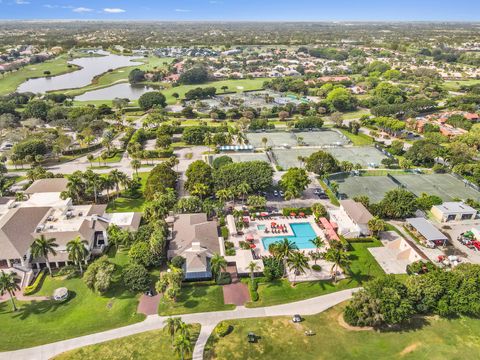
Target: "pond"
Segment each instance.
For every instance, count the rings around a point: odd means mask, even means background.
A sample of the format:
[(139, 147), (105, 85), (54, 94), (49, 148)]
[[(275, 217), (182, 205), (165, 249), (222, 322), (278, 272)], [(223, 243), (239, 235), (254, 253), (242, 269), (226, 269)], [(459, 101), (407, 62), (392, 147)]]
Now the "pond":
[(95, 77), (106, 72), (110, 69), (117, 69), (122, 67), (140, 65), (143, 63), (134, 60), (141, 59), (137, 56), (130, 56), (116, 55), (103, 51), (96, 52), (104, 56), (97, 56), (80, 58), (69, 61), (69, 63), (81, 67), (81, 69), (65, 74), (51, 77), (47, 77), (27, 80), (18, 87), (17, 92), (23, 92), (44, 93), (49, 91), (53, 91), (65, 89), (79, 88), (89, 85)]
[(156, 89), (150, 86), (136, 85), (132, 85), (128, 83), (121, 83), (101, 89), (89, 91), (81, 95), (75, 97), (74, 100), (79, 101), (111, 100), (118, 98), (126, 98), (131, 101), (136, 100), (144, 93), (150, 91), (155, 91)]

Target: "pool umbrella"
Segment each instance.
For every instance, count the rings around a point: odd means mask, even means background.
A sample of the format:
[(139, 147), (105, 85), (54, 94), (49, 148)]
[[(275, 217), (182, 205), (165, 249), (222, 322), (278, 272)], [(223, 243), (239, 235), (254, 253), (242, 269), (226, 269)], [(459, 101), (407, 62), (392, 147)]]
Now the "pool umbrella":
[(274, 227), (277, 225), (275, 222), (271, 222), (271, 226)]
[(249, 241), (253, 241), (254, 239), (254, 238), (253, 234), (249, 234), (246, 236), (246, 240)]
[(256, 248), (256, 245), (254, 244), (250, 244), (250, 248), (252, 249)]
[(291, 212), (290, 215), (291, 216), (296, 216), (296, 213), (295, 212)]
[(268, 216), (268, 213), (264, 212), (263, 213), (262, 211), (261, 216), (264, 217)]
[(301, 217), (305, 216), (305, 213), (301, 212), (300, 211), (299, 216), (303, 216)]

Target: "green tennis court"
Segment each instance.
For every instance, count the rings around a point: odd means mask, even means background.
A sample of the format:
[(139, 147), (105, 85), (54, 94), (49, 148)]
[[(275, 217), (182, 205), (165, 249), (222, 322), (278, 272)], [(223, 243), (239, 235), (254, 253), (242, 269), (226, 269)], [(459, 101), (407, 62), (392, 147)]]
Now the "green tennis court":
[(464, 200), (469, 199), (480, 200), (480, 193), (457, 178), (449, 174), (419, 174), (417, 175), (395, 175), (395, 178), (408, 189), (418, 196), (424, 193), (431, 195), (436, 195), (440, 197), (445, 201), (452, 201), (455, 199), (460, 199)]
[(383, 199), (386, 192), (393, 189), (398, 188), (398, 185), (388, 177), (384, 176), (353, 176), (342, 179), (334, 179), (339, 185), (339, 193), (349, 198), (365, 195), (369, 197), (370, 201), (374, 203), (378, 202)]

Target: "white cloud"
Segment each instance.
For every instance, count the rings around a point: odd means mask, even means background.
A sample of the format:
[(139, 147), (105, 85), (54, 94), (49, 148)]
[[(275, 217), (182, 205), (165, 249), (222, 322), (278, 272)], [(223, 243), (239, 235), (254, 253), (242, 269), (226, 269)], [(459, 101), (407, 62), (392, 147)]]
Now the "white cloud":
[(57, 8), (59, 7), (58, 5), (44, 4), (43, 7), (51, 9)]
[(77, 13), (81, 13), (92, 12), (93, 10), (94, 9), (83, 7), (76, 7), (78, 8), (74, 8), (72, 11)]
[(19, 5), (23, 5), (30, 4), (30, 2), (25, 0), (15, 0), (15, 3)]
[(127, 12), (123, 9), (119, 8), (104, 8), (103, 11), (107, 13), (122, 13)]
[(192, 10), (186, 9), (177, 8), (176, 7), (175, 12), (189, 12)]

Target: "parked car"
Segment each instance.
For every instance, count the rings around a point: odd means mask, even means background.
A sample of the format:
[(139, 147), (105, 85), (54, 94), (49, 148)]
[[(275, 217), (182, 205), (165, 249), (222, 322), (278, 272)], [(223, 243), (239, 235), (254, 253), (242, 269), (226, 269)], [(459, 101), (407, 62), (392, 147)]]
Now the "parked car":
[(302, 320), (301, 316), (299, 314), (295, 314), (294, 316), (293, 314), (292, 321), (292, 322), (297, 323), (301, 322)]
[(273, 193), (274, 196), (277, 197), (278, 197), (279, 194), (277, 190), (274, 190)]
[(284, 197), (285, 195), (283, 191), (280, 191), (279, 193), (281, 197)]

